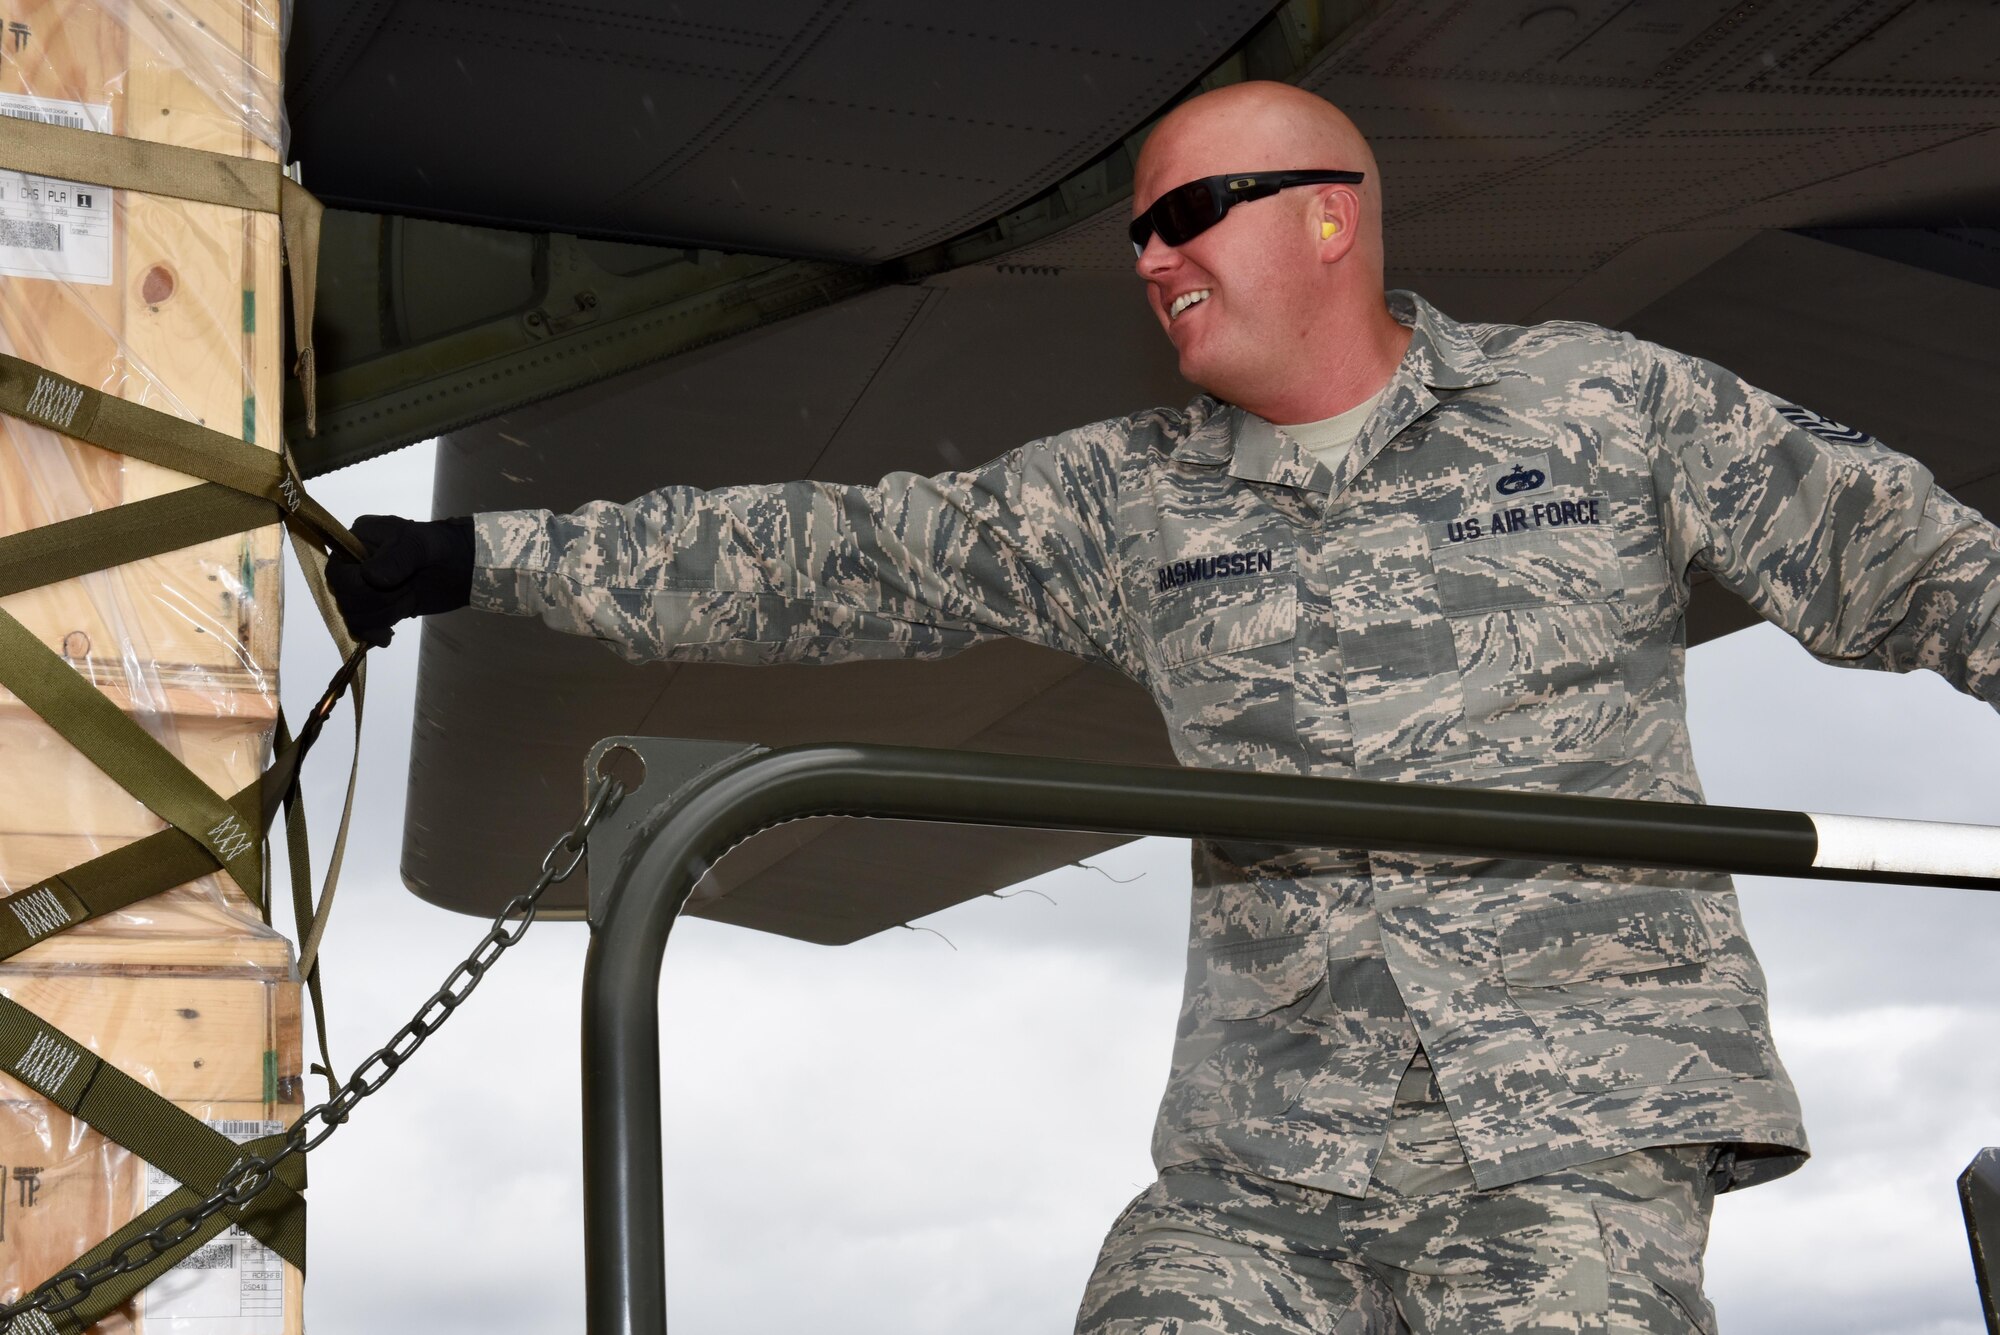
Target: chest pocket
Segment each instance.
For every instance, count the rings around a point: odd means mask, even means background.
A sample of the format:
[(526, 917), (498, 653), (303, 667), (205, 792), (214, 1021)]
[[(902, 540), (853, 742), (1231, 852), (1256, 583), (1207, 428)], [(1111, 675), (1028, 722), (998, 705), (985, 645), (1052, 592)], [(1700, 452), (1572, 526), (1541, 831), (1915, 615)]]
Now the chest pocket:
[[(1625, 751), (1632, 709), (1624, 677), (1625, 634), (1618, 603), (1624, 588), (1609, 522), (1559, 525), (1468, 539), (1438, 524), (1430, 535), (1438, 601), (1449, 623), (1462, 681), (1468, 742), (1504, 764), (1619, 759)], [(1569, 499), (1572, 514), (1603, 514), (1611, 505), (1604, 498)]]
[(1177, 754), (1186, 763), (1226, 764), (1295, 746), (1291, 676), (1297, 631), (1298, 605), (1294, 574), (1287, 568), (1273, 571), (1200, 581), (1154, 593), (1150, 631), (1157, 668), (1152, 686), (1170, 721)]
[(1282, 574), (1247, 577), (1161, 594), (1153, 613), (1155, 638), (1162, 667), (1177, 669), (1202, 660), (1245, 653), (1295, 639), (1297, 610), (1295, 582), (1288, 571)]

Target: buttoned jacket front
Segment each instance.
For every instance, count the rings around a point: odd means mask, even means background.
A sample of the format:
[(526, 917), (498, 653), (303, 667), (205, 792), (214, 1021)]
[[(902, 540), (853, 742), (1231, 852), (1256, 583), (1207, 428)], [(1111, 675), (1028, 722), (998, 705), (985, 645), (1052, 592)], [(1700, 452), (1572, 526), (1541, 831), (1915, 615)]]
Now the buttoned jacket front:
[[(475, 604), (599, 637), (630, 656), (757, 662), (942, 655), (992, 636), (1015, 635), (1107, 663), (1149, 687), (1185, 765), (1700, 801), (1684, 719), (1684, 610), (1692, 572), (1704, 567), (1828, 661), (1938, 671), (1989, 701), (2000, 697), (1994, 530), (1934, 487), (1920, 465), (1700, 362), (1591, 325), (1461, 326), (1406, 293), (1391, 306), (1414, 331), (1408, 352), (1349, 456), (1330, 471), (1274, 425), (1211, 398), (1067, 431), (966, 472), (851, 487), (820, 483), (655, 492), (629, 504), (479, 516)], [(1153, 1150), (1161, 1167), (1202, 1159), (1356, 1196), (1365, 1190), (1399, 1077), (1422, 1043), (1479, 1184), (1489, 1187), (1646, 1145), (1717, 1141), (1740, 1145), (1738, 1184), (1788, 1171), (1806, 1149), (1795, 1098), (1771, 1043), (1765, 988), (1726, 877), (1208, 842), (1198, 843), (1185, 1005)]]

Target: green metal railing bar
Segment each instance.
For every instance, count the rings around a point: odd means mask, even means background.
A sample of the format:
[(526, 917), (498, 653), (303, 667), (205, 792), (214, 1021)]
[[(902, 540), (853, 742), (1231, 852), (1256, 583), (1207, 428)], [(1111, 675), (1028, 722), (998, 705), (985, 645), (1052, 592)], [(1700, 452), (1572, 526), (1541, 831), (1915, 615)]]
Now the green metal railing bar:
[(645, 775), (590, 836), (592, 938), (585, 965), (583, 1019), (587, 1328), (591, 1335), (663, 1335), (666, 1331), (658, 994), (665, 945), (679, 910), (708, 867), (742, 839), (787, 820), (830, 815), (1146, 835), (1173, 835), (1548, 861), (2000, 889), (2000, 829), (1813, 815), (1809, 813), (1192, 769), (1149, 768), (910, 748), (824, 745), (771, 750), (731, 743), (614, 737), (593, 749), (586, 781), (604, 763), (642, 764)]

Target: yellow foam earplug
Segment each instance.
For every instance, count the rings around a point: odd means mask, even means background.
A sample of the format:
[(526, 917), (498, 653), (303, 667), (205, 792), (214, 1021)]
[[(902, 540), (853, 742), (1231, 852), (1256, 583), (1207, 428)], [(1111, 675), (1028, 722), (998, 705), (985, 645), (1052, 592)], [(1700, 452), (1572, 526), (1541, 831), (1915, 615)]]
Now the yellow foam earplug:
[(1339, 230), (1339, 224), (1334, 221), (1324, 221), (1321, 226), (1321, 240), (1331, 239)]

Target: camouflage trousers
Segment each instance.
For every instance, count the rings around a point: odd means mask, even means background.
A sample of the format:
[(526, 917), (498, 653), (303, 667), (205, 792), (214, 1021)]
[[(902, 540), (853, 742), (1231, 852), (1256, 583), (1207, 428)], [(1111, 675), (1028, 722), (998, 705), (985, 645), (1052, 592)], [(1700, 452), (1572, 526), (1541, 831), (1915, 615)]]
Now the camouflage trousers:
[(1497, 1189), (1477, 1191), (1443, 1103), (1421, 1058), (1402, 1081), (1386, 1144), (1365, 1198), (1357, 1199), (1198, 1164), (1168, 1170), (1115, 1221), (1086, 1292), (1076, 1327), (1079, 1335), (1471, 1335), (1475, 1332), (1633, 1332), (1713, 1335), (1714, 1312), (1702, 1293), (1702, 1261), (1713, 1198), (1714, 1146), (1679, 1146), (1633, 1152)]

